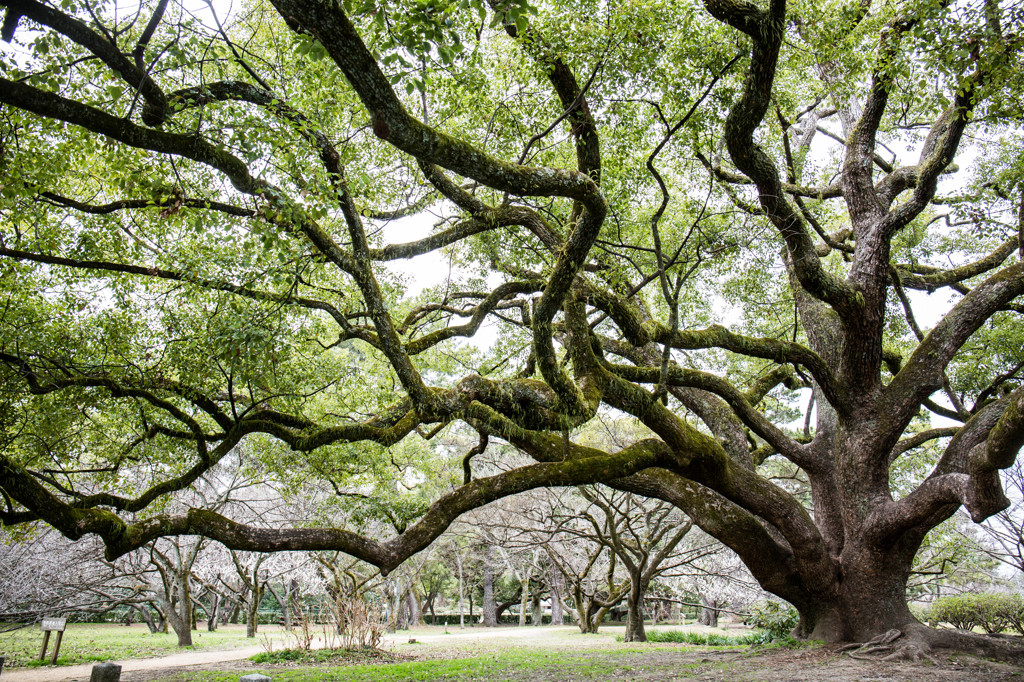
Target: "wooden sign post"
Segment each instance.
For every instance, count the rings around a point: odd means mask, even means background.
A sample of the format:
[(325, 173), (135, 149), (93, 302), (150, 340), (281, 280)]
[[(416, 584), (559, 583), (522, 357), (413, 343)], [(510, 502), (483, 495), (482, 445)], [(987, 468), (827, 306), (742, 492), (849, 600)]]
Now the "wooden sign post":
[(44, 634), (44, 638), (41, 649), (39, 658), (40, 662), (44, 660), (51, 632), (56, 630), (57, 636), (50, 660), (51, 665), (56, 663), (62, 639), (63, 633), (66, 627), (66, 617), (51, 617), (42, 619), (41, 629)]

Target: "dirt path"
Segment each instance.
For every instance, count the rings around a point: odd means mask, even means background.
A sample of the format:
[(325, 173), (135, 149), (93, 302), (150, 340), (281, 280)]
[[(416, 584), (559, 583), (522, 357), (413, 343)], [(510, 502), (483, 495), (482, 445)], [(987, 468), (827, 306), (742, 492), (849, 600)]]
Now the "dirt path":
[[(117, 661), (122, 667), (122, 672), (139, 670), (172, 668), (193, 665), (209, 665), (247, 658), (261, 651), (261, 647), (245, 647), (247, 648), (219, 651), (192, 651), (156, 658)], [(6, 669), (0, 675), (1, 682), (49, 682), (79, 680), (88, 680), (94, 663), (81, 665), (26, 669)]]
[[(153, 671), (180, 668), (188, 666), (208, 666), (246, 659), (264, 650), (260, 645), (242, 648), (217, 651), (189, 651), (161, 657), (120, 661), (114, 661), (121, 665), (123, 673), (149, 670)], [(0, 676), (1, 682), (48, 682), (89, 680), (94, 663), (81, 665), (27, 669), (5, 669)]]

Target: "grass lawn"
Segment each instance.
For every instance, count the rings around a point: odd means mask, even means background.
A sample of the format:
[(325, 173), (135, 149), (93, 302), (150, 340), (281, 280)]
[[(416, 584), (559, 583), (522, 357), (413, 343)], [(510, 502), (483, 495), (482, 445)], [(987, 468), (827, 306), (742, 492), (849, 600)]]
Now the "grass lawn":
[[(116, 624), (80, 624), (70, 623), (64, 635), (60, 650), (59, 665), (68, 665), (109, 660), (120, 660), (168, 655), (182, 651), (177, 646), (177, 638), (174, 632), (151, 634), (145, 624), (135, 624), (128, 627)], [(44, 635), (37, 625), (8, 632), (0, 632), (0, 654), (6, 657), (5, 668), (39, 665), (38, 657)], [(214, 634), (201, 629), (193, 632), (193, 650), (229, 649), (259, 645), (262, 641), (262, 633), (255, 639), (245, 638), (245, 625), (235, 626), (221, 626)], [(260, 626), (277, 642), (284, 642), (284, 635), (277, 626)], [(56, 633), (52, 633), (46, 657), (48, 663), (56, 638)]]
[[(383, 682), (413, 680), (475, 680), (514, 679), (547, 680), (588, 679), (607, 679), (611, 674), (625, 669), (622, 653), (632, 653), (607, 649), (599, 653), (583, 651), (569, 652), (562, 650), (543, 649), (525, 650), (508, 649), (483, 656), (445, 660), (422, 660), (385, 664), (300, 667), (291, 668), (254, 666), (249, 672), (261, 672), (272, 677), (275, 682), (319, 681), (340, 680), (356, 682)], [(154, 677), (152, 682), (177, 682), (185, 680), (200, 682), (236, 682), (240, 672), (227, 672), (191, 672), (183, 676)]]

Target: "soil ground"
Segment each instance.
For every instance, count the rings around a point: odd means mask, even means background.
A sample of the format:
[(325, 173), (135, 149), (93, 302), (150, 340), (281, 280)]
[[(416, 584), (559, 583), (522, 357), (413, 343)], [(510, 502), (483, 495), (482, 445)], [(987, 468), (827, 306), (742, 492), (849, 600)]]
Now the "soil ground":
[[(622, 627), (606, 626), (599, 635), (583, 636), (573, 627), (466, 629), (423, 628), (387, 636), (382, 648), (391, 655), (380, 663), (384, 674), (388, 662), (443, 661), (470, 658), (488, 660), (486, 670), (447, 675), (437, 679), (493, 679), (542, 681), (600, 679), (663, 681), (669, 680), (795, 682), (864, 682), (901, 681), (928, 682), (1024, 680), (1024, 668), (964, 656), (939, 658), (939, 664), (855, 660), (832, 646), (809, 646), (792, 649), (711, 648), (669, 644), (629, 644), (615, 641)], [(258, 666), (246, 658), (265, 649), (259, 646), (225, 651), (185, 652), (164, 657), (123, 662), (123, 682), (188, 681), (207, 673), (224, 672), (231, 680), (258, 669), (273, 677), (275, 671), (296, 673), (294, 665)], [(9, 670), (0, 675), (2, 682), (40, 682), (88, 680), (92, 665), (60, 668)], [(551, 658), (527, 669), (501, 665), (503, 655), (525, 651), (541, 653)], [(342, 667), (324, 679), (346, 679)], [(722, 632), (692, 625), (674, 629)], [(566, 661), (581, 661), (578, 673)]]

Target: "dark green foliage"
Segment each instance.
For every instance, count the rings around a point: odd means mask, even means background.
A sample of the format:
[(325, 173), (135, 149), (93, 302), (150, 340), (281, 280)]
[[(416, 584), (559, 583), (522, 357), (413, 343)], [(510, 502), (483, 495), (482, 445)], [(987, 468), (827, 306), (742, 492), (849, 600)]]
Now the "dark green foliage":
[(303, 660), (306, 656), (307, 652), (301, 650), (291, 649), (286, 649), (279, 651), (261, 652), (249, 658), (250, 660), (258, 664), (289, 662)]
[(763, 643), (778, 640), (784, 640), (791, 639), (791, 633), (798, 624), (799, 616), (795, 608), (773, 601), (762, 601), (754, 604), (751, 610), (751, 617), (748, 622), (761, 630)]
[(721, 646), (752, 645), (761, 643), (761, 633), (754, 632), (735, 637), (716, 633), (687, 632), (676, 630), (667, 630), (661, 631), (655, 630), (646, 633), (648, 642), (683, 643), (698, 646)]
[(353, 650), (337, 648), (335, 649), (316, 649), (312, 650), (298, 649), (287, 649), (259, 653), (249, 658), (253, 662), (260, 665), (269, 664), (292, 663), (350, 663), (369, 662), (374, 659), (382, 658), (389, 659), (390, 655), (379, 650), (373, 649), (361, 649)]
[(991, 593), (964, 594), (945, 597), (936, 601), (929, 610), (927, 616), (929, 623), (934, 626), (940, 623), (947, 623), (958, 629), (969, 630), (979, 627), (989, 634), (993, 634), (1001, 632), (1009, 627), (1024, 635), (1024, 599), (1018, 594)]

